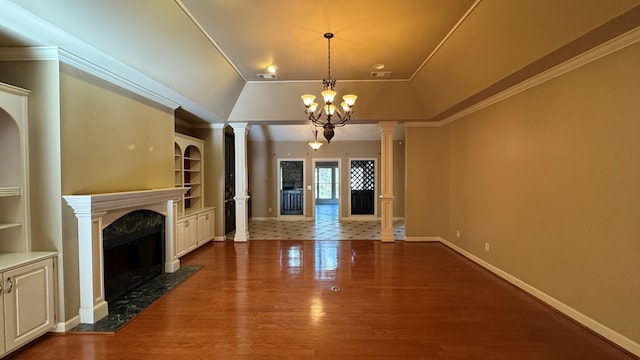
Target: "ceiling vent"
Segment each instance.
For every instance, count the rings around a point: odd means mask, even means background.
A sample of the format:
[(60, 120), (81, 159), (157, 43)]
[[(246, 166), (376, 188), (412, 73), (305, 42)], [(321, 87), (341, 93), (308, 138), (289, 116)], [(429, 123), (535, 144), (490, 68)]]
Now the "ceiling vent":
[(370, 78), (390, 78), (391, 74), (391, 72), (389, 71), (375, 71), (370, 73)]
[(276, 74), (266, 73), (261, 73), (256, 76), (260, 79), (267, 79), (265, 80), (277, 79), (277, 75)]

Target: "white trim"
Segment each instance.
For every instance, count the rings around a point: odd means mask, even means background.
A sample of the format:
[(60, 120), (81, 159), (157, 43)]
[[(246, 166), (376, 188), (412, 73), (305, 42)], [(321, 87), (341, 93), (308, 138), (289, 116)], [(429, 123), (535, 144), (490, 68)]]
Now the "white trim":
[(0, 61), (44, 61), (48, 60), (55, 61), (59, 61), (59, 53), (57, 47), (45, 46), (41, 47), (6, 47), (0, 48)]
[[(306, 187), (307, 178), (306, 173), (306, 158), (278, 158), (276, 162), (276, 172), (277, 180), (276, 178), (277, 209), (276, 215), (278, 221), (299, 220), (306, 220), (306, 207), (308, 199)], [(302, 181), (303, 187), (303, 214), (299, 215), (281, 215), (281, 203), (280, 199), (281, 197), (281, 161), (302, 161), (302, 169), (303, 177)]]
[(445, 36), (440, 42), (432, 51), (420, 66), (416, 70), (411, 76), (408, 80), (413, 80), (413, 79), (431, 59), (440, 49), (448, 40), (453, 34), (462, 24), (468, 17), (471, 13), (477, 6), (481, 0), (476, 0), (470, 7), (462, 16), (449, 32)]
[(444, 124), (438, 121), (431, 121), (419, 122), (413, 121), (415, 122), (406, 122), (404, 123), (405, 127), (409, 128), (412, 127), (418, 128), (427, 127), (440, 127)]
[(439, 237), (409, 237), (405, 236), (405, 241), (408, 242), (440, 242), (443, 240)]
[[(13, 30), (22, 36), (28, 37), (33, 43), (54, 44), (59, 44), (59, 61), (95, 76), (134, 93), (175, 110), (179, 105), (200, 118), (210, 121), (225, 122), (223, 118), (159, 82), (147, 76), (100, 50), (82, 41), (77, 37), (46, 21), (9, 0), (0, 0), (0, 22), (5, 27)], [(26, 56), (31, 51), (33, 56), (23, 60), (43, 60), (42, 55), (38, 51), (26, 50), (21, 56)], [(44, 59), (50, 59), (49, 53)]]
[(520, 93), (585, 65), (640, 41), (640, 26), (613, 39), (599, 45), (558, 65), (517, 84), (501, 92), (450, 116), (439, 122), (440, 126), (445, 125), (509, 98)]
[(339, 185), (338, 190), (338, 205), (338, 220), (342, 212), (342, 196), (341, 192), (343, 184), (342, 183), (342, 158), (326, 158), (312, 157), (311, 182), (312, 190), (311, 199), (312, 203), (311, 220), (315, 220), (316, 212), (315, 214), (316, 204), (317, 191), (316, 176), (316, 168), (318, 162), (337, 162), (337, 180)]
[(216, 242), (222, 242), (226, 241), (226, 236), (214, 236), (213, 241)]
[(65, 322), (57, 322), (56, 326), (52, 332), (61, 333), (67, 332), (75, 327), (80, 324), (80, 317), (81, 316), (77, 315), (70, 319)]
[(350, 215), (348, 216), (340, 217), (340, 221), (380, 221), (380, 217), (379, 217), (375, 215)]
[(277, 217), (253, 217), (249, 220), (256, 221), (276, 221), (277, 219)]
[(640, 345), (632, 340), (560, 301), (514, 276), (450, 242), (442, 238), (437, 238), (441, 243), (457, 252), (472, 261), (490, 271), (496, 275), (535, 297), (551, 307), (555, 309), (593, 331), (621, 347), (634, 354), (640, 357)]
[(242, 79), (246, 81), (246, 80), (240, 71), (227, 55), (201, 24), (184, 4), (181, 0), (175, 0), (176, 3), (190, 20), (219, 52), (222, 56), (227, 62), (236, 72)]

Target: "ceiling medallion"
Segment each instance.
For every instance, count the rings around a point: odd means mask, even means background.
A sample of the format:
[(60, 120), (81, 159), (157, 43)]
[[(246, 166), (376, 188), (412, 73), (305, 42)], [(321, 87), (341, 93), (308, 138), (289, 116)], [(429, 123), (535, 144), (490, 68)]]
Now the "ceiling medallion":
[[(301, 97), (306, 108), (305, 113), (314, 126), (323, 128), (323, 135), (329, 144), (334, 135), (334, 128), (344, 126), (350, 119), (357, 96), (352, 94), (344, 95), (341, 105), (342, 111), (335, 106), (334, 101), (337, 94), (335, 90), (336, 80), (331, 78), (331, 57), (330, 59), (331, 47), (330, 42), (334, 35), (333, 33), (325, 33), (324, 36), (328, 42), (328, 75), (322, 80), (324, 91), (320, 92), (324, 101), (324, 105), (318, 109), (318, 103), (314, 102), (316, 97), (314, 95), (306, 94)], [(326, 119), (323, 121), (321, 117), (324, 109)], [(337, 121), (331, 122), (334, 115), (339, 119)]]

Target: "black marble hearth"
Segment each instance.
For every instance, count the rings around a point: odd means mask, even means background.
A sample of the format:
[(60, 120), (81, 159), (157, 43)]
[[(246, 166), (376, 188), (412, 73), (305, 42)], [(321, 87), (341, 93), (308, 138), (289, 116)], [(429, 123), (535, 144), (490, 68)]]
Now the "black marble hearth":
[(196, 265), (182, 266), (177, 272), (171, 273), (165, 273), (154, 278), (113, 302), (109, 302), (109, 315), (93, 324), (81, 324), (70, 330), (70, 332), (79, 333), (114, 333), (159, 298), (176, 287), (200, 269), (203, 267)]

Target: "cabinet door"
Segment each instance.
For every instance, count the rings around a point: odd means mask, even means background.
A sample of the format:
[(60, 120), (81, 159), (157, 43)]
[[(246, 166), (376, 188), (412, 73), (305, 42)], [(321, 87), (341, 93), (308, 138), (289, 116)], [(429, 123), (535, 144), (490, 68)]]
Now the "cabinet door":
[(185, 224), (186, 232), (186, 242), (185, 244), (187, 253), (197, 247), (198, 233), (197, 217), (194, 216), (187, 219)]
[(199, 246), (213, 239), (214, 235), (214, 227), (213, 229), (214, 221), (214, 211), (209, 211), (198, 215), (198, 246)]
[(6, 351), (10, 351), (32, 340), (46, 332), (54, 328), (54, 292), (53, 259), (48, 259), (5, 272), (3, 278), (3, 282), (5, 314), (5, 345)]
[[(3, 289), (2, 284), (4, 284), (4, 278), (1, 273), (0, 276), (0, 325), (5, 323), (4, 318), (4, 312), (1, 310), (4, 309), (4, 298), (2, 295)], [(0, 357), (4, 354), (6, 353), (5, 346), (5, 333), (4, 326), (0, 326)]]
[(175, 251), (176, 257), (181, 257), (186, 251), (186, 247), (185, 245), (187, 236), (186, 231), (187, 231), (186, 227), (187, 219), (181, 219), (183, 220), (178, 220), (177, 225), (177, 233), (175, 241)]

